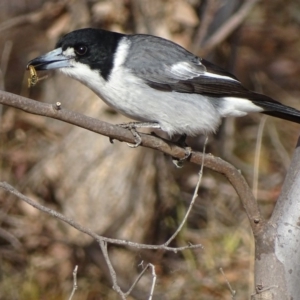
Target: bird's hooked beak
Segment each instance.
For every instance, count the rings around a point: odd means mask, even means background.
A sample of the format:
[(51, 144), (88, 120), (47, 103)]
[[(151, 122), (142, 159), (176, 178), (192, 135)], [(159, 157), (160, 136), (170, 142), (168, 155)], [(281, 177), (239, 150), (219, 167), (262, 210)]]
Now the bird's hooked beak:
[(28, 62), (27, 67), (25, 68), (29, 69), (29, 66), (33, 66), (37, 71), (42, 70), (46, 70), (70, 67), (70, 59), (72, 59), (72, 57), (68, 57), (63, 54), (63, 52), (62, 48), (58, 48), (54, 50), (36, 58)]

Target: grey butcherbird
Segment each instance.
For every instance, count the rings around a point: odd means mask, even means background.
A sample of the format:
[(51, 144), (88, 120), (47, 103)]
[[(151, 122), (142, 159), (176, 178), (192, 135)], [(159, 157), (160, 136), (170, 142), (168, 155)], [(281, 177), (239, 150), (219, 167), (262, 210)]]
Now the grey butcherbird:
[(143, 123), (135, 123), (133, 127), (152, 127), (159, 128), (171, 135), (176, 134), (193, 136), (203, 133), (215, 132), (220, 124), (223, 117), (239, 117), (244, 116), (251, 112), (258, 112), (295, 122), (300, 124), (300, 111), (280, 103), (267, 96), (253, 92), (243, 87), (236, 77), (209, 62), (194, 55), (178, 45), (166, 39), (144, 34), (126, 35), (99, 29), (85, 28), (68, 33), (59, 40), (54, 50), (30, 61), (27, 67), (34, 66), (36, 70), (60, 69), (63, 73), (85, 84), (110, 106), (125, 115)]

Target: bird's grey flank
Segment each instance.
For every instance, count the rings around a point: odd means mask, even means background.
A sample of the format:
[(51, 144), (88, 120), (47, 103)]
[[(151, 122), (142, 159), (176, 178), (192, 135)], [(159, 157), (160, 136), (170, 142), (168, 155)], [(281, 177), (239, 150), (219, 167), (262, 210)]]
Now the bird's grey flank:
[(146, 127), (158, 127), (170, 136), (177, 134), (192, 136), (215, 132), (220, 124), (223, 117), (241, 117), (253, 112), (259, 112), (294, 122), (300, 124), (300, 111), (285, 105), (265, 95), (253, 92), (245, 88), (235, 76), (207, 61), (194, 55), (180, 46), (168, 40), (154, 36), (141, 34), (128, 35), (99, 29), (85, 28), (68, 33), (59, 40), (54, 50), (30, 61), (26, 67), (32, 66), (37, 70), (43, 70), (58, 69), (66, 75), (75, 79), (86, 85), (111, 107), (123, 114), (135, 120), (143, 122)]

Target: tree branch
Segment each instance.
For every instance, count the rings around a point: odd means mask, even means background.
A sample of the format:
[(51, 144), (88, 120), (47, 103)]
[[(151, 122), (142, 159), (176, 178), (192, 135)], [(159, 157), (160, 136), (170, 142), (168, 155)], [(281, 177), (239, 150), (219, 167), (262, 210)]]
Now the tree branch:
[(204, 45), (203, 45), (201, 50), (203, 54), (205, 54), (212, 50), (215, 46), (219, 44), (229, 36), (244, 20), (248, 15), (250, 11), (253, 7), (258, 1), (259, 0), (246, 0), (237, 12), (224, 24), (208, 39)]
[[(39, 102), (11, 93), (0, 91), (0, 103), (9, 106), (22, 110), (29, 113), (48, 117), (63, 121), (117, 140), (133, 144), (135, 141), (130, 131), (122, 128), (79, 113), (63, 109), (60, 104), (53, 105)], [(264, 221), (261, 216), (257, 203), (250, 188), (242, 174), (233, 166), (227, 162), (210, 154), (204, 155), (204, 159), (202, 153), (193, 151), (188, 160), (199, 165), (204, 161), (204, 166), (210, 169), (226, 176), (236, 191), (241, 200), (249, 220), (254, 236), (261, 231)], [(171, 142), (162, 138), (155, 136), (141, 133), (142, 141), (141, 146), (157, 150), (178, 159), (186, 157), (186, 150)]]
[(156, 250), (161, 249), (163, 250), (176, 252), (186, 250), (184, 249), (189, 249), (202, 248), (202, 245), (199, 244), (195, 245), (189, 245), (181, 247), (173, 247), (165, 246), (164, 244), (160, 245), (154, 245), (142, 244), (129, 241), (104, 237), (97, 234), (91, 230), (83, 226), (76, 222), (72, 219), (65, 216), (54, 210), (44, 206), (32, 200), (21, 193), (16, 189), (7, 183), (5, 182), (0, 182), (0, 187), (6, 191), (14, 195), (28, 204), (39, 210), (52, 216), (68, 224), (73, 227), (79, 231), (88, 235), (95, 239), (97, 242), (102, 241), (113, 244), (129, 246), (130, 247), (135, 247), (141, 249), (147, 249)]

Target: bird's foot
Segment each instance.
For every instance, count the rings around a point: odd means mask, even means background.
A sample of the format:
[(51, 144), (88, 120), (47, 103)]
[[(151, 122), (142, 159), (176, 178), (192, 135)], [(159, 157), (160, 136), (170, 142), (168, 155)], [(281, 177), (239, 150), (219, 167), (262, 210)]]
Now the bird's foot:
[(191, 155), (192, 154), (192, 150), (191, 147), (187, 147), (183, 148), (185, 149), (185, 156), (182, 158), (178, 158), (180, 159), (173, 157), (172, 156), (172, 161), (177, 168), (182, 168), (184, 164)]
[(135, 148), (141, 145), (142, 141), (142, 139), (139, 133), (136, 129), (137, 128), (160, 128), (160, 126), (158, 123), (154, 122), (132, 122), (128, 123), (118, 124), (118, 126), (130, 130), (134, 138), (136, 143), (134, 144), (127, 143), (128, 146), (132, 148)]
[(185, 155), (184, 157), (179, 159), (177, 158), (172, 157), (172, 161), (177, 168), (182, 168), (184, 164), (185, 161), (190, 157), (192, 153), (192, 149), (186, 144), (186, 140), (187, 136), (186, 134), (182, 134), (178, 140), (177, 140), (176, 144), (181, 147), (185, 149)]

